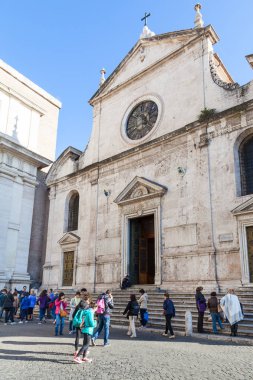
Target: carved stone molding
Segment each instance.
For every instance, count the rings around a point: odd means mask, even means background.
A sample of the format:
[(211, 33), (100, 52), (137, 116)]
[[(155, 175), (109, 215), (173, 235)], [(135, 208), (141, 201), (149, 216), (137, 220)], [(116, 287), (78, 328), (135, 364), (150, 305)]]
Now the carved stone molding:
[(209, 58), (209, 60), (210, 72), (213, 80), (218, 86), (230, 91), (234, 90), (240, 87), (238, 83), (229, 83), (224, 81), (219, 77), (216, 66), (213, 56), (213, 53), (210, 53)]

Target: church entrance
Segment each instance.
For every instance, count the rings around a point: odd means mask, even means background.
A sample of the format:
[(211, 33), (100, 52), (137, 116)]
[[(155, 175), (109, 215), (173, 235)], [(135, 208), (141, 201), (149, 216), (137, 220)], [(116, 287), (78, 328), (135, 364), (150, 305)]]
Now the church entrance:
[(129, 269), (129, 273), (132, 284), (154, 284), (155, 276), (155, 244), (154, 221), (154, 214), (146, 216), (132, 219), (130, 219), (130, 242)]

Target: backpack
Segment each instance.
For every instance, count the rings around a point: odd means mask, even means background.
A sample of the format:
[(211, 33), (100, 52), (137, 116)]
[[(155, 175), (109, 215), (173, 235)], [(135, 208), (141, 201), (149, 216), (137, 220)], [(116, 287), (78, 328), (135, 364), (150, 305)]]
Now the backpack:
[(104, 314), (105, 310), (105, 299), (103, 298), (99, 298), (96, 303), (97, 307), (97, 309), (96, 313), (99, 314)]
[(73, 320), (73, 326), (76, 327), (83, 327), (84, 323), (83, 312), (84, 310), (83, 309), (79, 309), (76, 313)]

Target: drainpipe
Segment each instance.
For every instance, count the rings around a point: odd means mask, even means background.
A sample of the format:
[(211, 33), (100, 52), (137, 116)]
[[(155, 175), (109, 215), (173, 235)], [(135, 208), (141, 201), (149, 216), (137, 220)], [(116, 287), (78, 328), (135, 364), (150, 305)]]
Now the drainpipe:
[(100, 143), (100, 136), (101, 112), (101, 101), (100, 99), (99, 106), (99, 116), (98, 131), (97, 150), (97, 160), (98, 166), (97, 181), (97, 185), (96, 204), (96, 211), (95, 230), (95, 238), (94, 257), (94, 281), (93, 290), (94, 294), (96, 290), (96, 279), (97, 267), (96, 263), (97, 257), (97, 249), (98, 229), (98, 216), (99, 196), (99, 180), (100, 168), (99, 163), (100, 157), (99, 153)]

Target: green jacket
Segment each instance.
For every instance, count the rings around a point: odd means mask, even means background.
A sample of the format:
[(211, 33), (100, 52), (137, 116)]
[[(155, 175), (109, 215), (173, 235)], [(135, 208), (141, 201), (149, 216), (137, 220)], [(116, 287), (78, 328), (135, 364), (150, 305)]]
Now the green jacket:
[(82, 316), (84, 319), (84, 325), (81, 331), (83, 332), (81, 333), (87, 333), (85, 334), (93, 335), (93, 331), (94, 329), (97, 325), (96, 321), (94, 319), (94, 312), (90, 307), (89, 309), (83, 310)]

